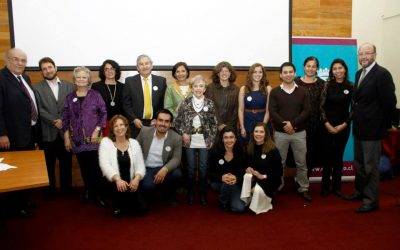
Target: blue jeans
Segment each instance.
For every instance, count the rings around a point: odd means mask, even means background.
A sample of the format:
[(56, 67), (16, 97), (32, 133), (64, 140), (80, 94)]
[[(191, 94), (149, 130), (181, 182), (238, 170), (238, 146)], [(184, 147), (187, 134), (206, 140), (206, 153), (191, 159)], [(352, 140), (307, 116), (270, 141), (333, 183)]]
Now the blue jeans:
[(240, 199), (241, 191), (241, 186), (237, 185), (228, 185), (224, 183), (212, 182), (211, 184), (211, 188), (215, 191), (219, 193), (219, 202), (225, 205), (229, 205), (232, 212), (240, 213), (244, 212), (245, 208), (245, 203)]
[[(186, 148), (185, 152), (186, 152), (187, 161), (188, 165), (187, 167), (188, 171), (188, 190), (189, 194), (193, 194), (195, 183), (197, 164), (199, 169), (199, 177), (198, 175), (200, 193), (201, 193), (205, 194), (207, 185), (207, 179), (208, 157), (208, 149), (204, 148)], [(197, 155), (198, 153), (198, 165), (197, 162), (196, 153)]]
[(162, 167), (158, 167), (154, 168), (146, 167), (146, 173), (144, 177), (141, 182), (141, 189), (145, 192), (150, 192), (154, 191), (159, 187), (163, 189), (159, 190), (169, 195), (173, 195), (175, 191), (176, 185), (177, 184), (179, 179), (182, 177), (182, 173), (180, 169), (176, 168), (168, 172), (164, 179), (163, 183), (159, 184), (154, 183), (154, 177)]

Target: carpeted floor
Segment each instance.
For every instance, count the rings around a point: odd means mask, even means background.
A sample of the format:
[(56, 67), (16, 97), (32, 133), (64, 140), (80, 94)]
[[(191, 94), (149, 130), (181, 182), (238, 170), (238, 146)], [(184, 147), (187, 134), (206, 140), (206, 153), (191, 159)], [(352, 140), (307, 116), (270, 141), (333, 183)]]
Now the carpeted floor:
[[(51, 201), (44, 201), (39, 190), (34, 193), (34, 201), (41, 206), (34, 210), (34, 217), (26, 220), (9, 218), (1, 229), (0, 239), (0, 250), (35, 249), (205, 249), (369, 249), (400, 249), (400, 176), (394, 179), (381, 182), (381, 199), (379, 211), (368, 214), (355, 214), (354, 209), (360, 206), (361, 202), (349, 202), (332, 195), (326, 198), (319, 197), (319, 184), (310, 184), (314, 200), (310, 203), (303, 201), (295, 192), (295, 185), (289, 181), (282, 192), (278, 194), (273, 211), (256, 216), (249, 211), (241, 216), (222, 212), (217, 205), (217, 195), (210, 191), (208, 207), (203, 207), (197, 203), (192, 206), (186, 205), (184, 195), (178, 196), (178, 207), (173, 208), (162, 203), (154, 205), (150, 213), (143, 217), (125, 217), (118, 219), (111, 217), (111, 208), (99, 208), (91, 204), (79, 205), (79, 194), (72, 196), (59, 196)], [(349, 194), (353, 191), (353, 183), (347, 183), (343, 185), (343, 192)]]

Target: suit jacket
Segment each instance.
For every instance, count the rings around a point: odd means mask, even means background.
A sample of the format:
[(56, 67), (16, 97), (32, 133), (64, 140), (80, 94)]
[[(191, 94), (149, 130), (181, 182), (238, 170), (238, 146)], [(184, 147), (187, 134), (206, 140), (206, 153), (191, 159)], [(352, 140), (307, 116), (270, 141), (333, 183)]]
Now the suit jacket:
[[(127, 77), (125, 81), (125, 85), (123, 93), (123, 107), (129, 121), (133, 123), (133, 120), (137, 118), (142, 120), (143, 116), (144, 104), (144, 97), (140, 74), (131, 77)], [(164, 102), (164, 97), (167, 85), (166, 84), (166, 79), (163, 77), (152, 75), (152, 87), (151, 91), (152, 99), (153, 117), (157, 111), (163, 108)]]
[(365, 77), (359, 88), (358, 85), (362, 70), (357, 71), (356, 76), (356, 87), (353, 93), (353, 130), (356, 137), (361, 140), (380, 140), (386, 135), (387, 129), (391, 127), (395, 112), (396, 112), (396, 105), (395, 86), (390, 72), (377, 64), (375, 64)]
[[(40, 126), (34, 126), (38, 130), (32, 133), (31, 118), (31, 111), (30, 96), (27, 95), (14, 75), (5, 66), (0, 72), (0, 136), (8, 136), (10, 143), (10, 149), (12, 150), (16, 148), (20, 149), (29, 146), (33, 136), (38, 138), (34, 138), (37, 143), (40, 139)], [(30, 78), (27, 75), (23, 74), (21, 75), (33, 91)], [(40, 118), (36, 123), (40, 125)], [(38, 103), (37, 99), (35, 103)]]
[[(166, 168), (170, 171), (176, 168), (180, 165), (181, 161), (182, 147), (182, 140), (181, 136), (171, 129), (168, 132), (167, 138), (165, 139), (163, 148), (162, 157), (163, 163)], [(143, 126), (137, 138), (136, 139), (142, 147), (144, 159), (146, 161), (149, 151), (155, 132), (156, 127), (149, 127)]]
[(40, 113), (42, 133), (42, 140), (48, 142), (56, 140), (58, 132), (63, 139), (63, 133), (61, 129), (57, 129), (54, 125), (54, 120), (58, 119), (62, 119), (62, 113), (63, 115), (65, 97), (75, 89), (73, 85), (69, 82), (61, 80), (59, 84), (58, 101), (56, 99), (51, 89), (46, 80), (43, 80), (34, 86), (37, 96)]

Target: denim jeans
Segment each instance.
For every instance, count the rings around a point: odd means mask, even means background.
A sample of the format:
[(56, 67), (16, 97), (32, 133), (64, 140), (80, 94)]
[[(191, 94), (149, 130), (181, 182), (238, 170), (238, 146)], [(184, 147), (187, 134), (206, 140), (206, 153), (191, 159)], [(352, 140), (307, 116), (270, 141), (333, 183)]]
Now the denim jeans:
[(160, 188), (160, 191), (168, 195), (173, 195), (175, 191), (177, 183), (182, 176), (181, 170), (178, 168), (176, 168), (167, 173), (162, 184), (158, 184), (154, 183), (154, 177), (162, 167), (158, 167), (154, 168), (146, 167), (146, 173), (144, 177), (141, 182), (141, 189), (145, 192), (152, 192), (159, 188)]
[(224, 183), (214, 182), (211, 183), (211, 188), (215, 191), (219, 193), (219, 202), (224, 205), (229, 205), (231, 211), (233, 212), (240, 213), (244, 212), (245, 208), (245, 204), (241, 199), (240, 197), (241, 193), (241, 186), (237, 185), (228, 185)]
[[(208, 157), (208, 149), (204, 148), (186, 148), (186, 154), (188, 166), (187, 165), (188, 173), (188, 190), (189, 194), (193, 194), (195, 184), (196, 174), (197, 165), (198, 165), (199, 173), (198, 177), (200, 193), (205, 194), (207, 185), (207, 179)], [(197, 160), (196, 154), (199, 156)]]

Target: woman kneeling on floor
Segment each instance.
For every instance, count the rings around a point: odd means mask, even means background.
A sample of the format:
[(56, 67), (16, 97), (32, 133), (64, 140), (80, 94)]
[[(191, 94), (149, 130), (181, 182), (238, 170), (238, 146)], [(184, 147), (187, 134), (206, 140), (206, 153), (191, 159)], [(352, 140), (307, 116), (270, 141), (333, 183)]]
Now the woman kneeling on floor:
[(271, 200), (281, 183), (281, 179), (283, 174), (283, 169), (279, 152), (276, 148), (274, 143), (271, 137), (266, 124), (259, 122), (254, 127), (247, 149), (247, 162), (248, 166), (244, 178), (241, 195), (241, 199), (248, 205), (251, 210), (257, 214), (266, 212), (272, 209)]

